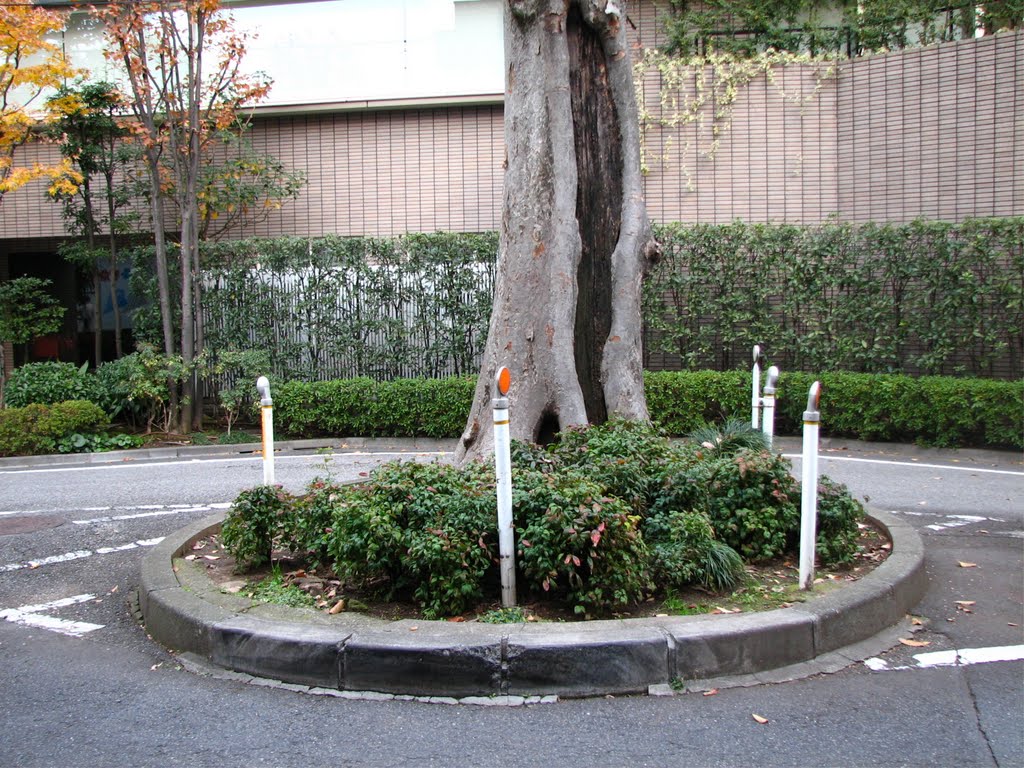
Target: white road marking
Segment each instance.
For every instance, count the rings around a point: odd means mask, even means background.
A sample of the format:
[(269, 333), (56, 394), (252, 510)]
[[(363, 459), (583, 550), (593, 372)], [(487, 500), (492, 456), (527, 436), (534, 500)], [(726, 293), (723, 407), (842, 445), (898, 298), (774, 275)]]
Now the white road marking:
[(141, 547), (154, 546), (162, 541), (163, 537), (141, 540), (113, 547), (100, 548), (95, 551), (85, 550), (76, 551), (29, 561), (0, 565), (0, 573), (29, 569), (33, 570), (43, 566), (83, 559), (98, 554), (107, 554), (129, 550)]
[(868, 659), (863, 663), (874, 671), (892, 671), (953, 666), (967, 666), (986, 663), (1024, 660), (1024, 645), (972, 648), (920, 653), (913, 656), (916, 664), (892, 667), (883, 659), (876, 657)]
[[(262, 462), (262, 456), (257, 454), (220, 459), (181, 458), (168, 460), (164, 459), (140, 459), (125, 463), (100, 464), (85, 466), (41, 468), (37, 469), (16, 469), (0, 471), (0, 474), (36, 474), (66, 472), (104, 471), (143, 468), (151, 470), (156, 467), (174, 467), (183, 463), (200, 463), (205, 464), (255, 462)], [(402, 457), (443, 456), (451, 455), (452, 451), (366, 451), (364, 452), (349, 452), (319, 455), (309, 455), (275, 456), (276, 462), (347, 457), (357, 456), (378, 457)]]
[(139, 519), (179, 514), (189, 512), (203, 512), (228, 509), (232, 506), (230, 502), (190, 506), (186, 505), (171, 505), (165, 509), (157, 505), (149, 505), (146, 509), (157, 509), (155, 511), (113, 516), (107, 516), (83, 520), (72, 520), (72, 524), (86, 525), (109, 522)]
[(218, 502), (214, 503), (174, 504), (167, 505), (157, 504), (134, 505), (115, 507), (102, 507), (62, 508), (0, 511), (0, 516), (12, 516), (17, 515), (28, 516), (36, 514), (53, 514), (57, 513), (67, 516), (85, 512), (122, 512), (129, 513), (138, 512), (138, 514), (111, 515), (81, 520), (71, 520), (72, 523), (82, 525), (176, 514), (188, 512), (198, 512), (230, 509), (232, 502)]
[(17, 624), (44, 629), (69, 636), (80, 637), (89, 632), (101, 629), (104, 625), (62, 619), (44, 614), (50, 611), (96, 599), (94, 594), (83, 594), (43, 604), (20, 606), (22, 607), (0, 611), (0, 618)]
[[(989, 469), (964, 466), (942, 465), (916, 462), (831, 456), (822, 453), (819, 457), (819, 461), (840, 461), (875, 464), (915, 468), (923, 468), (949, 470), (974, 473), (998, 474), (1024, 477), (1024, 471)], [(787, 459), (800, 459), (803, 454), (783, 454)]]

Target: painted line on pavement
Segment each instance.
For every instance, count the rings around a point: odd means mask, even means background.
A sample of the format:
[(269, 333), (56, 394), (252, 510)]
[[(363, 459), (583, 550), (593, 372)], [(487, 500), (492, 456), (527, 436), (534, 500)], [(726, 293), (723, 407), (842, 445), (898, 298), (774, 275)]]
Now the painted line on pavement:
[(71, 520), (72, 524), (86, 525), (118, 521), (141, 519), (153, 517), (173, 515), (189, 512), (211, 512), (215, 510), (225, 510), (231, 507), (230, 502), (191, 506), (177, 505), (171, 505), (171, 507), (154, 511), (131, 514), (101, 517), (82, 520)]
[(232, 502), (218, 502), (214, 503), (170, 504), (150, 504), (142, 505), (71, 508), (65, 507), (46, 509), (0, 511), (0, 517), (21, 515), (26, 516), (37, 514), (59, 514), (66, 516), (89, 512), (122, 512), (126, 513), (141, 512), (141, 514), (127, 514), (106, 516), (84, 520), (70, 520), (75, 524), (85, 524), (123, 520), (190, 512), (226, 509), (230, 508)]
[(972, 515), (951, 514), (945, 515), (938, 513), (914, 511), (889, 510), (890, 514), (909, 516), (941, 518), (945, 522), (929, 524), (923, 527), (936, 531), (942, 531), (987, 522), (1006, 523), (1004, 519)]
[[(0, 474), (36, 474), (66, 472), (98, 471), (161, 467), (165, 466), (170, 467), (185, 463), (201, 463), (206, 464), (252, 462), (262, 462), (262, 456), (258, 454), (219, 459), (188, 458), (182, 457), (167, 459), (134, 459), (120, 463), (108, 463), (85, 466), (0, 470)], [(283, 456), (275, 454), (275, 461), (303, 460), (360, 456), (376, 457), (397, 456), (413, 457), (420, 456), (444, 456), (451, 455), (452, 451), (368, 451), (364, 452), (349, 452), (326, 454), (314, 454)]]
[(104, 625), (62, 619), (44, 614), (50, 611), (96, 599), (94, 594), (83, 594), (42, 604), (22, 606), (14, 609), (0, 610), (0, 618), (20, 625), (44, 629), (73, 637), (80, 637), (89, 632), (102, 629)]
[(978, 664), (1024, 660), (1024, 645), (972, 648), (921, 653), (913, 655), (914, 665), (891, 666), (884, 660), (878, 657), (870, 658), (862, 662), (873, 671), (893, 671), (955, 666), (969, 666)]
[(154, 546), (162, 541), (164, 537), (137, 541), (113, 547), (105, 547), (94, 550), (81, 550), (23, 562), (0, 565), (0, 573), (22, 570), (34, 570), (44, 566), (79, 560), (98, 554), (107, 554), (135, 549), (141, 547), (147, 547)]
[[(821, 453), (818, 461), (831, 461), (850, 462), (920, 468), (961, 471), (962, 472), (997, 474), (1024, 477), (1024, 471), (990, 469), (940, 464), (921, 463), (910, 461), (901, 461), (830, 456)], [(802, 454), (783, 454), (787, 459), (801, 459)]]

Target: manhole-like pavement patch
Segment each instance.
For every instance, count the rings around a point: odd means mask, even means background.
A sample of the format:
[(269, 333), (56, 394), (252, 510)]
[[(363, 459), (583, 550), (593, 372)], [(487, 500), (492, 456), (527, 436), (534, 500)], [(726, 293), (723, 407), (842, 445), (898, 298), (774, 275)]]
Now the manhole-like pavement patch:
[(56, 516), (24, 516), (0, 517), (0, 536), (29, 533), (60, 526), (65, 523), (66, 519)]

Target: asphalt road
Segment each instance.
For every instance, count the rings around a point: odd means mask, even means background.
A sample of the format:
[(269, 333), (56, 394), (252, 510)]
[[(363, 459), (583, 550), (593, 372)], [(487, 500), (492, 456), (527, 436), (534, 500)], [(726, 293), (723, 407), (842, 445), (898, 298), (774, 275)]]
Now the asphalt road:
[[(174, 657), (148, 639), (128, 611), (127, 596), (137, 584), (140, 560), (155, 540), (212, 511), (263, 478), (259, 459), (247, 458), (0, 469), (0, 706), (0, 766), (346, 765), (841, 766), (1024, 766), (1024, 661), (992, 660), (1020, 655), (1024, 639), (1024, 466), (1019, 455), (981, 452), (935, 452), (854, 444), (822, 454), (821, 471), (847, 484), (872, 505), (904, 516), (923, 534), (930, 588), (916, 612), (926, 624), (913, 638), (928, 646), (900, 646), (881, 657), (836, 673), (778, 685), (723, 689), (717, 695), (643, 696), (580, 700), (513, 708), (348, 700), (310, 695), (197, 675), (183, 670)], [(278, 458), (277, 479), (295, 491), (326, 471), (341, 481), (395, 456), (368, 453)], [(797, 446), (782, 440), (784, 453)]]

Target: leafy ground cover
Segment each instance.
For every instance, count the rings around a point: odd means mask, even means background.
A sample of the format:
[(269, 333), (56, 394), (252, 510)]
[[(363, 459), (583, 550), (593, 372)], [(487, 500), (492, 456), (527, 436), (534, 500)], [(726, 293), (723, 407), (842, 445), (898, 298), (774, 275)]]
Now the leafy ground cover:
[[(798, 589), (798, 565), (793, 557), (783, 557), (768, 563), (745, 566), (743, 582), (734, 589), (718, 591), (699, 586), (650, 597), (613, 613), (612, 618), (633, 618), (686, 615), (725, 614), (784, 608), (860, 580), (886, 559), (891, 551), (891, 544), (887, 537), (870, 523), (858, 523), (856, 556), (849, 564), (817, 569), (814, 589), (808, 593)], [(331, 568), (310, 565), (281, 551), (273, 566), (267, 564), (239, 572), (235, 558), (225, 549), (220, 533), (216, 532), (195, 543), (185, 560), (194, 561), (222, 591), (246, 596), (260, 602), (308, 608), (334, 614), (354, 612), (388, 620), (425, 618), (421, 607), (413, 601), (384, 601), (372, 592), (347, 585)], [(498, 600), (483, 600), (461, 613), (443, 618), (453, 622), (507, 623), (545, 621), (581, 621), (583, 617), (566, 608), (534, 596), (512, 609), (503, 609)]]
[[(565, 431), (548, 447), (516, 443), (513, 452), (513, 513), (517, 551), (517, 592), (534, 614), (591, 618), (666, 610), (699, 610), (705, 592), (721, 602), (727, 594), (736, 602), (787, 602), (792, 563), (798, 537), (800, 488), (786, 459), (768, 450), (764, 436), (739, 421), (698, 430), (685, 442), (671, 441), (648, 424), (612, 421), (604, 425)], [(242, 572), (268, 566), (293, 574), (298, 588), (313, 587), (324, 604), (342, 611), (350, 598), (367, 604), (414, 605), (425, 619), (471, 615), (499, 594), (494, 469), (486, 463), (471, 462), (459, 468), (448, 464), (393, 463), (380, 466), (363, 482), (339, 486), (326, 477), (314, 480), (303, 495), (292, 495), (278, 487), (260, 486), (241, 492), (223, 524), (220, 543)], [(822, 567), (856, 567), (860, 551), (863, 509), (844, 487), (822, 477), (816, 487), (819, 501), (818, 550)]]

